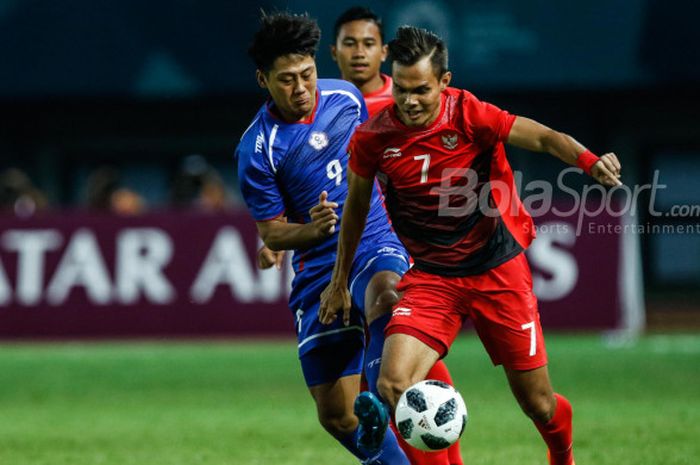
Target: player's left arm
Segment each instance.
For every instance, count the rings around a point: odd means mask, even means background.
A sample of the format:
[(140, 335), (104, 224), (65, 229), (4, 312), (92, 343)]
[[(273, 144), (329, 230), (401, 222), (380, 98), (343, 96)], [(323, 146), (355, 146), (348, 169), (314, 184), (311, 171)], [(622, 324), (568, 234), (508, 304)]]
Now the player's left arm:
[(324, 324), (330, 324), (335, 320), (339, 311), (343, 309), (343, 319), (345, 326), (349, 324), (351, 301), (348, 285), (349, 276), (356, 250), (363, 233), (370, 207), (374, 178), (366, 178), (356, 173), (348, 166), (348, 192), (342, 214), (336, 261), (330, 283), (321, 295), (321, 302), (319, 310), (319, 321)]
[(615, 153), (607, 153), (598, 158), (572, 137), (568, 135), (550, 128), (529, 118), (517, 116), (507, 138), (509, 144), (531, 151), (548, 153), (571, 165), (580, 167), (600, 183), (609, 186), (621, 185), (620, 177), (621, 165)]

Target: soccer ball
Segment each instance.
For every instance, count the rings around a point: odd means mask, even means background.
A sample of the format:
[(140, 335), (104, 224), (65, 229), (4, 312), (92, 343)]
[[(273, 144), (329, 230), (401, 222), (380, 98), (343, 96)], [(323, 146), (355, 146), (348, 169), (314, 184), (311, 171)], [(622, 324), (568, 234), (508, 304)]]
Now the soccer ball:
[(407, 443), (416, 448), (425, 451), (432, 451), (444, 449), (455, 443), (463, 433), (468, 417), (466, 406), (462, 397), (451, 385), (435, 380), (426, 380), (415, 384), (406, 390), (399, 399), (395, 412), (395, 419), (398, 430)]

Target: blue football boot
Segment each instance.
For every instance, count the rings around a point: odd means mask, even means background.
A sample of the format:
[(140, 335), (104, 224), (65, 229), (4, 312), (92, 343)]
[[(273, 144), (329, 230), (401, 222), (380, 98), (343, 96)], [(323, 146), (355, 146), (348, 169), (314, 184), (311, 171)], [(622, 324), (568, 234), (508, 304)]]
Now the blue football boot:
[(379, 398), (370, 392), (361, 392), (356, 399), (354, 403), (354, 412), (359, 421), (357, 447), (363, 452), (371, 456), (378, 453), (383, 442), (389, 422), (389, 415), (386, 408)]

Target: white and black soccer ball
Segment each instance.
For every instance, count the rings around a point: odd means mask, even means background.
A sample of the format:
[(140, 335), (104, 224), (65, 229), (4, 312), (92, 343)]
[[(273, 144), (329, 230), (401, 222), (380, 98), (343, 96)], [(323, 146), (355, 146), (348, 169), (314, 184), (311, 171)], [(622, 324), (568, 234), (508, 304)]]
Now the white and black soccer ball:
[(425, 451), (432, 451), (444, 449), (455, 443), (461, 436), (465, 428), (468, 417), (466, 406), (462, 397), (452, 386), (441, 381), (433, 380), (426, 380), (415, 384), (406, 390), (399, 399), (395, 411), (395, 419), (398, 430), (407, 443), (416, 448)]

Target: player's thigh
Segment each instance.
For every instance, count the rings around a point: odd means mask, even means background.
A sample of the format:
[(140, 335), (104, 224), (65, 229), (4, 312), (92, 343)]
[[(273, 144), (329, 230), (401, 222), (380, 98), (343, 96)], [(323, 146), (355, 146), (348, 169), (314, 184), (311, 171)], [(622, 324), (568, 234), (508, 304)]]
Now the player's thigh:
[(372, 323), (378, 317), (386, 314), (391, 313), (393, 307), (399, 300), (399, 295), (395, 288), (402, 277), (394, 271), (379, 271), (373, 275), (368, 284), (365, 291), (365, 315), (368, 324)]
[[(517, 371), (532, 370), (546, 365), (547, 358), (536, 298), (532, 290), (528, 285), (529, 270), (523, 256), (509, 261), (507, 267), (503, 265), (492, 274), (498, 274), (491, 286), (486, 278), (480, 278), (480, 288), (471, 289), (467, 297), (471, 302), (470, 317), (483, 344), (495, 365), (502, 365), (508, 369)], [(512, 279), (503, 273), (504, 269), (513, 276)]]
[(385, 341), (382, 358), (380, 377), (389, 382), (400, 384), (402, 388), (406, 388), (415, 383), (424, 379), (428, 372), (439, 358), (440, 353), (417, 337), (407, 334), (393, 333)]
[(300, 357), (302, 371), (309, 390), (316, 404), (320, 420), (336, 420), (341, 421), (352, 415), (352, 403), (359, 392), (360, 378), (364, 356), (364, 351), (361, 339), (348, 341), (344, 343), (332, 344), (317, 347)]
[(300, 360), (303, 376), (310, 390), (316, 386), (332, 384), (341, 378), (360, 374), (363, 370), (364, 350), (364, 340), (360, 336), (329, 344), (319, 346), (301, 355)]
[(406, 273), (397, 287), (401, 296), (398, 303), (393, 308), (392, 317), (385, 330), (386, 337), (396, 334), (411, 336), (438, 353), (439, 358), (444, 357), (460, 330), (466, 314), (461, 291), (455, 287), (451, 279), (419, 271), (414, 268)]
[(409, 266), (408, 257), (401, 245), (392, 241), (380, 242), (375, 247), (362, 251), (354, 263), (349, 282), (349, 288), (354, 306), (364, 314), (368, 323), (370, 323), (379, 316), (389, 311), (398, 298), (395, 288), (403, 275), (407, 271)]

